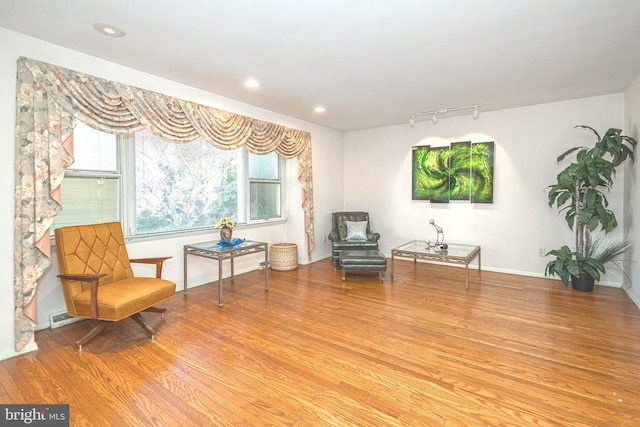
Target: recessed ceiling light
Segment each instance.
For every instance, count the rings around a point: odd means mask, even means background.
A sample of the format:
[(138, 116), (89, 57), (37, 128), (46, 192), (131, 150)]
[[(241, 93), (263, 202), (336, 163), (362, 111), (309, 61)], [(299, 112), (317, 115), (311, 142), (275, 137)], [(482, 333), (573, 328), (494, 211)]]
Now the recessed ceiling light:
[(250, 80), (246, 80), (244, 83), (245, 86), (251, 88), (257, 88), (261, 85), (260, 84), (257, 80), (253, 79), (248, 79)]
[(122, 37), (126, 35), (125, 31), (118, 27), (110, 24), (102, 23), (94, 23), (93, 26), (94, 29), (104, 35), (115, 37)]
[(326, 111), (326, 108), (322, 106), (318, 106), (314, 108), (314, 111), (318, 113), (322, 113)]

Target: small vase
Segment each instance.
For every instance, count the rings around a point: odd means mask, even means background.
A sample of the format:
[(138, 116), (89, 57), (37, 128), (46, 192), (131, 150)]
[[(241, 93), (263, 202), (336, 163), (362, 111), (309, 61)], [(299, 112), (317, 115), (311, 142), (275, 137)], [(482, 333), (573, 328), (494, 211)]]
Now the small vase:
[(233, 240), (232, 239), (232, 229), (228, 227), (222, 227), (220, 231), (220, 235), (221, 239), (229, 241)]

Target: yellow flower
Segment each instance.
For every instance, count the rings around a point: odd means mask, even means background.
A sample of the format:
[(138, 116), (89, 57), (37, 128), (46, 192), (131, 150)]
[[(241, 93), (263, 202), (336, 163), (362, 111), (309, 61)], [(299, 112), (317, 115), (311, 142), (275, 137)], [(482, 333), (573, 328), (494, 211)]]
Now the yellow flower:
[(216, 228), (222, 228), (226, 227), (228, 228), (232, 228), (236, 225), (230, 217), (221, 217), (215, 227)]

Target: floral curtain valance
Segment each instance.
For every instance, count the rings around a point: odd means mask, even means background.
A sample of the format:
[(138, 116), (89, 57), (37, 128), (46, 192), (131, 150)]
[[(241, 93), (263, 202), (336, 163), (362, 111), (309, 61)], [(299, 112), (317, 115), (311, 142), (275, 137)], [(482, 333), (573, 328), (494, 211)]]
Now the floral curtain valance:
[(115, 134), (124, 134), (146, 129), (162, 139), (183, 144), (201, 136), (217, 148), (229, 150), (244, 147), (252, 153), (265, 154), (274, 151), (285, 158), (298, 158), (299, 168), (298, 179), (302, 189), (302, 207), (304, 211), (308, 258), (314, 246), (312, 168), (310, 133), (263, 121), (101, 78), (26, 58), (19, 58), (17, 76), (16, 160), (15, 268), (14, 274), (16, 351), (20, 351), (32, 336), (36, 326), (35, 309), (35, 292), (38, 280), (50, 263), (49, 229), (60, 208), (59, 186), (64, 176), (64, 171), (73, 161), (71, 149), (76, 118), (99, 130)]

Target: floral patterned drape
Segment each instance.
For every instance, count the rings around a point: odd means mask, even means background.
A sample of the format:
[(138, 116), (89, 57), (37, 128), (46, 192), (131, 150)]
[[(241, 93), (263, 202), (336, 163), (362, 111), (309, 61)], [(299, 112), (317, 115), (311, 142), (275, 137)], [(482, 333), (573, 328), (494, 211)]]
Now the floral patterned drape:
[(51, 262), (49, 230), (54, 218), (60, 210), (59, 186), (64, 176), (64, 170), (74, 161), (70, 150), (76, 118), (99, 130), (115, 134), (133, 133), (145, 128), (162, 139), (178, 143), (190, 142), (200, 136), (218, 148), (232, 150), (243, 146), (257, 155), (274, 151), (288, 159), (297, 157), (299, 164), (298, 178), (302, 189), (302, 207), (304, 211), (308, 258), (314, 246), (312, 169), (310, 133), (259, 120), (96, 77), (26, 58), (19, 58), (17, 76), (15, 227), (14, 245), (15, 251), (14, 293), (15, 297), (15, 351), (20, 351), (32, 336), (36, 326), (35, 305), (35, 292), (38, 280)]

